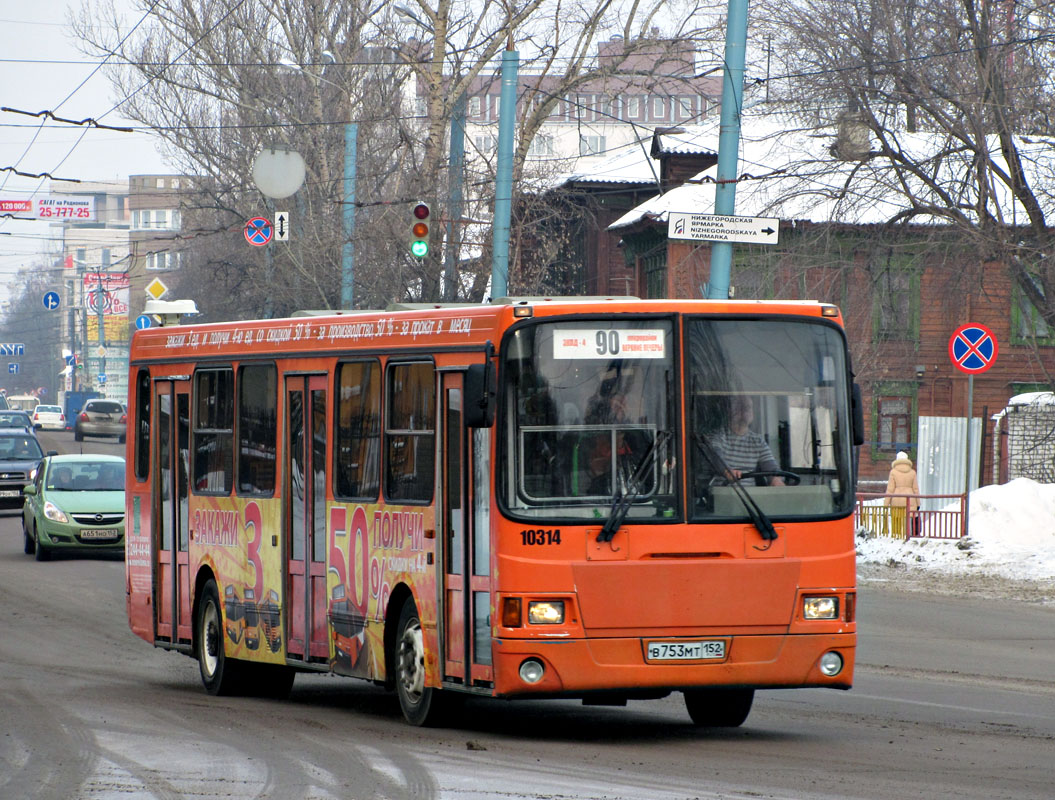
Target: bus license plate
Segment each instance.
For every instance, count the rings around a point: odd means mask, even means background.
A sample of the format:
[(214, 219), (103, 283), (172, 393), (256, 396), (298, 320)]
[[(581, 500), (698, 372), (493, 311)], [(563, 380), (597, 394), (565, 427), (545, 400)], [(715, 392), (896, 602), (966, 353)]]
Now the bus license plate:
[(84, 539), (101, 540), (116, 539), (119, 535), (118, 531), (111, 529), (83, 529), (80, 533), (80, 538)]
[(647, 642), (646, 652), (648, 661), (663, 661), (725, 659), (726, 653), (726, 642), (722, 640), (706, 640), (704, 641), (683, 641), (679, 642), (665, 641), (655, 641)]

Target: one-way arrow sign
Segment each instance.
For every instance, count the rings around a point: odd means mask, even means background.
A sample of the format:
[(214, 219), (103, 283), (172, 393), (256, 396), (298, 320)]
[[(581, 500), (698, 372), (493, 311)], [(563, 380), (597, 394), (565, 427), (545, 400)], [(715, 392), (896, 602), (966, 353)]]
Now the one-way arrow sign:
[(274, 230), (275, 230), (274, 241), (289, 241), (289, 230), (290, 224), (288, 212), (276, 212)]
[(778, 240), (779, 218), (770, 218), (710, 215), (687, 212), (672, 212), (668, 216), (668, 238), (757, 243), (764, 244), (776, 244)]

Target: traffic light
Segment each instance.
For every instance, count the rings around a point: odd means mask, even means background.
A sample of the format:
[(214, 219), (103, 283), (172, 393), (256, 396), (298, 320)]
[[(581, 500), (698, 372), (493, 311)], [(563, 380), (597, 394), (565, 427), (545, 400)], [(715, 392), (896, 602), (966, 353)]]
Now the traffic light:
[(430, 208), (426, 202), (418, 202), (412, 207), (411, 220), (411, 239), (410, 248), (412, 255), (418, 258), (423, 258), (428, 254), (429, 248), (430, 218)]

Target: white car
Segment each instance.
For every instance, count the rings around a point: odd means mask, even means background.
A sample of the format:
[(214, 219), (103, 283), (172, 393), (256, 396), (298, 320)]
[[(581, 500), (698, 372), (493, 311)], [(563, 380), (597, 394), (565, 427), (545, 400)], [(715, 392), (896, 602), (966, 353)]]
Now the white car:
[(57, 405), (37, 405), (31, 416), (33, 426), (37, 429), (42, 429), (65, 430), (66, 426), (66, 421), (61, 407)]

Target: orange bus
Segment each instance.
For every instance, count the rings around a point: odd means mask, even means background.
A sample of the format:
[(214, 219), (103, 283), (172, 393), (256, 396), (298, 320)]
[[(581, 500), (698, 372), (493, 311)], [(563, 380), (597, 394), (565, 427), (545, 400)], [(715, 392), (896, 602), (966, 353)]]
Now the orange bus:
[(855, 652), (854, 448), (863, 437), (840, 311), (821, 303), (555, 298), (517, 299), (479, 306), (401, 306), (374, 312), (306, 312), (287, 319), (158, 327), (135, 332), (130, 353), (126, 547), (127, 611), (132, 631), (150, 643), (197, 658), (204, 686), (212, 694), (288, 695), (296, 672), (318, 671), (363, 678), (394, 689), (410, 724), (434, 724), (461, 697), (574, 698), (601, 705), (683, 692), (689, 716), (697, 725), (736, 726), (747, 718), (756, 688), (851, 687)]

